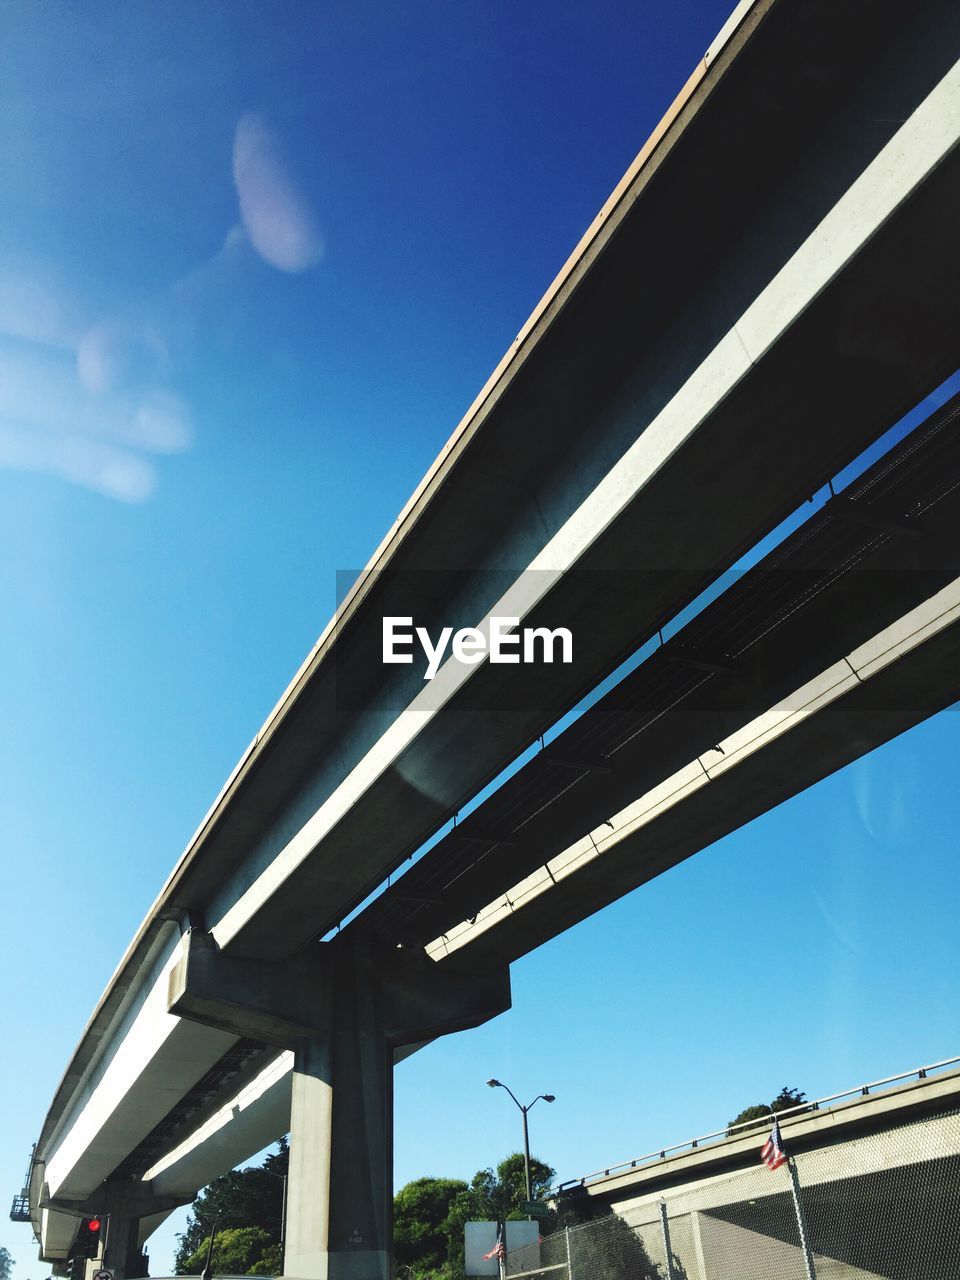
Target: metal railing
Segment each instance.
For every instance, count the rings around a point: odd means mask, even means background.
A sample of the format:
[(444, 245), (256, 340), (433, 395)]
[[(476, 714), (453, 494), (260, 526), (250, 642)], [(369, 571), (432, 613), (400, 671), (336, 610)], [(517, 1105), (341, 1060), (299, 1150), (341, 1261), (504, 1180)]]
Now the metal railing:
[(33, 1143), (21, 1192), (14, 1196), (10, 1213), (10, 1220), (16, 1222), (31, 1222), (29, 1199), (29, 1191), (33, 1170), (36, 1151), (36, 1144)]
[(29, 1194), (25, 1192), (24, 1193), (14, 1196), (10, 1213), (10, 1220), (16, 1222), (30, 1222)]
[[(761, 1117), (726, 1126), (721, 1129), (660, 1149), (621, 1163), (558, 1184), (556, 1192), (575, 1186), (579, 1186), (664, 1159), (669, 1155), (691, 1150), (735, 1136), (737, 1132), (755, 1129), (769, 1117)], [(783, 1110), (768, 1112), (771, 1120), (775, 1115), (778, 1120), (823, 1109), (842, 1099), (870, 1096), (873, 1091), (915, 1079), (924, 1080), (931, 1073), (960, 1064), (960, 1056), (958, 1056), (864, 1084)]]

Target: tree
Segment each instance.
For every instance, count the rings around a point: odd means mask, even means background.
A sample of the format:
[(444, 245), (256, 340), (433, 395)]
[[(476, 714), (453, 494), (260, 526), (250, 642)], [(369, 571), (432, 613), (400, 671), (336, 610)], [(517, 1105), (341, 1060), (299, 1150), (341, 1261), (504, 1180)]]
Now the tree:
[(15, 1262), (13, 1257), (5, 1247), (0, 1246), (0, 1280), (10, 1280), (11, 1275)]
[[(525, 1218), (526, 1214), (520, 1207), (527, 1199), (526, 1190), (524, 1156), (520, 1153), (514, 1153), (499, 1163), (495, 1171), (489, 1168), (477, 1172), (471, 1182), (468, 1193), (475, 1220), (500, 1220)], [(530, 1158), (532, 1199), (538, 1200), (547, 1192), (555, 1176), (555, 1170), (537, 1158)]]
[(770, 1102), (771, 1110), (775, 1112), (782, 1112), (802, 1105), (806, 1100), (806, 1093), (793, 1088), (784, 1086), (776, 1097)]
[[(527, 1217), (520, 1206), (526, 1199), (523, 1154), (515, 1153), (499, 1163), (495, 1171), (489, 1168), (478, 1171), (467, 1188), (452, 1199), (444, 1230), (448, 1240), (447, 1261), (442, 1273), (448, 1280), (461, 1280), (464, 1275), (464, 1226), (467, 1221), (500, 1221)], [(531, 1158), (531, 1187), (534, 1200), (541, 1198), (555, 1178), (555, 1170), (540, 1160)]]
[[(499, 1163), (496, 1169), (480, 1169), (468, 1184), (458, 1180), (439, 1178), (420, 1178), (408, 1184), (397, 1193), (394, 1203), (394, 1249), (399, 1273), (407, 1280), (425, 1280), (426, 1276), (457, 1280), (464, 1276), (464, 1225), (468, 1220), (498, 1221), (526, 1217), (520, 1205), (526, 1200), (523, 1154), (515, 1153)], [(552, 1168), (540, 1160), (531, 1159), (531, 1184), (534, 1198), (541, 1198), (556, 1175)]]
[(448, 1221), (451, 1205), (458, 1195), (468, 1190), (467, 1184), (460, 1180), (429, 1177), (423, 1177), (406, 1184), (394, 1198), (394, 1249), (397, 1266), (405, 1269), (408, 1276), (417, 1277), (441, 1271), (448, 1261), (449, 1247), (449, 1230)]
[(260, 1260), (251, 1267), (248, 1274), (252, 1275), (279, 1276), (282, 1270), (281, 1245), (277, 1243), (266, 1246), (263, 1251)]
[[(279, 1245), (282, 1210), (283, 1186), (282, 1177), (286, 1174), (288, 1159), (287, 1141), (284, 1137), (279, 1144), (277, 1152), (268, 1155), (262, 1166), (233, 1171), (218, 1178), (201, 1192), (194, 1202), (185, 1232), (180, 1236), (174, 1267), (176, 1275), (195, 1274), (190, 1263), (202, 1250), (216, 1223), (217, 1227), (216, 1257), (220, 1258), (221, 1242), (229, 1230), (241, 1228), (258, 1229), (265, 1233), (266, 1239), (250, 1266), (255, 1265), (261, 1258), (267, 1245)], [(233, 1274), (245, 1274), (250, 1268), (245, 1268)], [(222, 1272), (227, 1269), (221, 1264), (216, 1268)]]
[(768, 1120), (773, 1113), (785, 1111), (803, 1104), (806, 1100), (806, 1093), (785, 1085), (770, 1104), (755, 1104), (744, 1109), (732, 1120), (728, 1122), (728, 1137), (734, 1125), (745, 1124), (756, 1120), (756, 1124), (736, 1131), (740, 1134), (748, 1132), (749, 1128), (760, 1127), (761, 1122)]
[[(221, 1275), (236, 1275), (257, 1274), (252, 1269), (260, 1263), (266, 1250), (272, 1246), (268, 1232), (261, 1227), (241, 1227), (217, 1230), (211, 1267)], [(208, 1238), (201, 1241), (199, 1247), (184, 1260), (184, 1270), (181, 1274), (199, 1275), (206, 1264), (209, 1242)]]

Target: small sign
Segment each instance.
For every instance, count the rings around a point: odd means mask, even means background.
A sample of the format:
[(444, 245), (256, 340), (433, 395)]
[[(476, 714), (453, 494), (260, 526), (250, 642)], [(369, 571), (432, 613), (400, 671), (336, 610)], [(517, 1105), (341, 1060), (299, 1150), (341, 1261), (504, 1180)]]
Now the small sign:
[[(524, 1220), (508, 1220), (505, 1224), (505, 1242), (508, 1255), (517, 1249), (526, 1249), (531, 1246), (536, 1246), (540, 1237), (540, 1226), (537, 1220)], [(524, 1269), (530, 1269), (535, 1270), (539, 1268), (539, 1248), (536, 1259), (531, 1259), (529, 1253), (524, 1254), (525, 1262)]]
[(498, 1223), (494, 1221), (474, 1221), (465, 1223), (465, 1274), (469, 1277), (498, 1277), (500, 1269), (498, 1259), (493, 1256), (484, 1256), (492, 1253), (495, 1248), (498, 1235)]
[(531, 1201), (520, 1203), (520, 1210), (537, 1219), (549, 1219), (550, 1211), (549, 1207), (545, 1202)]
[(95, 1272), (93, 1276), (93, 1280), (114, 1280), (114, 1272), (110, 1269), (103, 1268)]

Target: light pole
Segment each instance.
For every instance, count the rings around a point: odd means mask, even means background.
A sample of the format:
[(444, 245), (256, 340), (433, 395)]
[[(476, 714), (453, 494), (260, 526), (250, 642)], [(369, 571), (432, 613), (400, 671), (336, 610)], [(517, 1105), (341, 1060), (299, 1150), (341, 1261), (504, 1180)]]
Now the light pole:
[(287, 1173), (280, 1174), (262, 1166), (262, 1171), (271, 1176), (282, 1179), (282, 1195), (280, 1237), (280, 1273), (282, 1276), (285, 1262), (285, 1233), (287, 1198)]
[[(527, 1201), (532, 1201), (532, 1195), (529, 1140), (527, 1113), (541, 1097), (546, 1103), (553, 1103), (556, 1095), (546, 1094), (538, 1095), (532, 1102), (526, 1105), (521, 1104), (511, 1089), (497, 1079), (489, 1079), (486, 1084), (491, 1088), (498, 1087), (506, 1090), (522, 1114), (524, 1147), (525, 1182)], [(528, 1213), (528, 1221), (532, 1215)]]

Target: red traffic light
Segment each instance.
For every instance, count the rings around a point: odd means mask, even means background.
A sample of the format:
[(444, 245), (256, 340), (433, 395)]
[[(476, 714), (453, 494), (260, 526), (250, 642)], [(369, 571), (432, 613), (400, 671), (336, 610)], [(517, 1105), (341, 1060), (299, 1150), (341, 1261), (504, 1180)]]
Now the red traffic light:
[(99, 1216), (81, 1219), (75, 1244), (75, 1256), (90, 1258), (95, 1257), (99, 1249), (102, 1220)]

